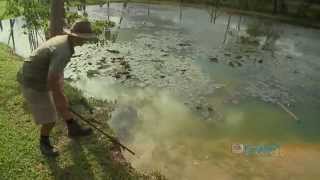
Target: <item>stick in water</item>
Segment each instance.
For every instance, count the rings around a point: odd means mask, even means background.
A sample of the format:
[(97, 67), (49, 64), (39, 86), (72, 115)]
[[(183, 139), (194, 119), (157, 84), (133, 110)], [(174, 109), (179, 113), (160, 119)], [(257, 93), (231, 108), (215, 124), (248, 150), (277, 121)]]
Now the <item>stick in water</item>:
[(118, 145), (129, 152), (133, 155), (135, 155), (135, 152), (134, 152), (127, 147), (122, 144), (114, 137), (106, 133), (100, 129), (88, 120), (86, 119), (78, 113), (76, 112), (71, 108), (69, 108), (71, 112), (80, 118), (80, 120), (84, 121), (85, 122), (92, 127), (104, 135), (112, 141), (110, 142), (112, 142)]
[(299, 118), (292, 112), (286, 107), (282, 104), (278, 102), (277, 104), (286, 112), (297, 121), (299, 121)]

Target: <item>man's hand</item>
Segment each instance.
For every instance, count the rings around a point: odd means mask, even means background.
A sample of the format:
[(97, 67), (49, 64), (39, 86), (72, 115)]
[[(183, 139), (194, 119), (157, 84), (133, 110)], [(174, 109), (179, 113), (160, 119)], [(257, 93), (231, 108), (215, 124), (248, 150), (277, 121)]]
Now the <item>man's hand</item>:
[(72, 113), (69, 111), (68, 107), (68, 101), (65, 95), (64, 94), (63, 88), (64, 88), (63, 74), (53, 73), (49, 73), (48, 78), (48, 87), (52, 94), (56, 108), (63, 118), (65, 120), (72, 119), (73, 117)]

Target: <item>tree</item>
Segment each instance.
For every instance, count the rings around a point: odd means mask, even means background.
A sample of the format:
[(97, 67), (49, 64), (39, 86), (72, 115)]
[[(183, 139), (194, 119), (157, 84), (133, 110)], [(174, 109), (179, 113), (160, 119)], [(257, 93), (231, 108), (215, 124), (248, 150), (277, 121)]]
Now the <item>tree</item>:
[(64, 0), (51, 0), (51, 7), (50, 24), (50, 37), (55, 37), (53, 36), (59, 35), (63, 33), (64, 19), (65, 12), (64, 7)]
[(278, 0), (273, 0), (273, 13), (276, 14), (278, 13)]
[(288, 7), (286, 2), (284, 1), (286, 0), (273, 0), (273, 13), (276, 14), (280, 12), (280, 13), (287, 14), (288, 12)]
[(315, 2), (315, 0), (305, 0), (303, 1), (302, 1), (297, 11), (297, 15), (301, 17), (307, 17), (308, 12), (309, 12), (311, 7)]
[(288, 9), (287, 4), (285, 1), (286, 0), (280, 0), (280, 5), (279, 9), (280, 7), (280, 12), (284, 14), (287, 14), (288, 13)]
[(247, 0), (239, 0), (239, 4), (240, 8), (241, 8), (245, 10), (249, 10), (249, 1)]

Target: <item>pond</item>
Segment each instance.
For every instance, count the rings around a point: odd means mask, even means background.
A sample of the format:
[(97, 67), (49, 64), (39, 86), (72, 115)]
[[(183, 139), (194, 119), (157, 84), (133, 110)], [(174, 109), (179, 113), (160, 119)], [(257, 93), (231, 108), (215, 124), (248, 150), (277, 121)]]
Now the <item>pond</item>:
[[(136, 151), (138, 155), (134, 157), (126, 155), (135, 168), (144, 171), (158, 170), (170, 179), (308, 179), (317, 179), (320, 175), (316, 167), (320, 166), (320, 130), (319, 112), (320, 106), (320, 53), (319, 49), (320, 39), (320, 31), (252, 17), (241, 16), (203, 6), (160, 5), (111, 3), (109, 8), (106, 6), (89, 6), (85, 9), (91, 19), (110, 19), (116, 22), (117, 26), (111, 30), (113, 42), (85, 45), (76, 49), (76, 53), (65, 72), (65, 78), (84, 92), (86, 96), (117, 101), (117, 106), (113, 114), (110, 124), (124, 143)], [(271, 146), (277, 148), (271, 153), (251, 153)], [(235, 146), (243, 149), (242, 153), (235, 152)], [(1, 32), (0, 41), (4, 42), (6, 36)]]
[(40, 30), (36, 32), (34, 31), (29, 31), (23, 28), (25, 22), (23, 18), (24, 17), (17, 17), (19, 18), (4, 20), (0, 20), (0, 42), (7, 44), (14, 49), (16, 53), (23, 57), (27, 57), (35, 47), (42, 42), (44, 42), (45, 39), (43, 31)]

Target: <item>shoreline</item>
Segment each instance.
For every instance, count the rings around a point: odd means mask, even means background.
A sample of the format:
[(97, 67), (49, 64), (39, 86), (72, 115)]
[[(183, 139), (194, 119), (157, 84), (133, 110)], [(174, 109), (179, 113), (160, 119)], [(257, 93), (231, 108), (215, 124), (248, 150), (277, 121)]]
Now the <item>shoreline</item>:
[[(318, 29), (320, 29), (320, 22), (315, 22), (315, 20), (302, 18), (298, 17), (281, 15), (274, 15), (270, 13), (266, 13), (262, 12), (254, 11), (243, 10), (226, 6), (222, 5), (223, 6), (219, 7), (227, 12), (236, 14), (256, 17), (269, 19), (292, 25), (294, 25), (311, 28)], [(178, 5), (181, 4), (177, 1), (164, 1), (152, 0), (148, 1), (144, 0), (131, 0), (129, 3), (154, 4), (163, 4)], [(208, 6), (204, 3), (198, 3), (200, 4), (189, 2), (185, 2), (184, 1), (183, 6), (204, 7)], [(126, 1), (120, 0), (110, 0), (110, 3), (119, 3), (124, 2)], [(96, 3), (88, 3), (91, 5), (99, 5)]]
[[(273, 15), (272, 13), (268, 13), (249, 10), (243, 10), (223, 5), (219, 8), (227, 12), (240, 15), (250, 16), (254, 17), (270, 19), (276, 21), (293, 25), (310, 28), (319, 29), (320, 29), (320, 22), (317, 22), (313, 19), (308, 19), (299, 17), (282, 15), (281, 14), (277, 15)], [(152, 0), (131, 0), (126, 2), (131, 3), (152, 4), (156, 4), (160, 5), (164, 4), (171, 5), (178, 5), (181, 3), (178, 1), (172, 1), (164, 0), (166, 1)], [(184, 1), (183, 6), (188, 7), (188, 6), (197, 7), (205, 7), (208, 6), (204, 3), (199, 3), (199, 4), (192, 2), (185, 2)], [(95, 0), (89, 0), (86, 5), (99, 5), (99, 1)], [(108, 2), (113, 3), (122, 3), (126, 1), (121, 0), (111, 0)], [(5, 17), (2, 19), (0, 19), (0, 21), (3, 20), (9, 19), (11, 18)], [(105, 4), (107, 3), (102, 3)]]
[[(109, 178), (116, 179), (120, 176), (129, 179), (160, 179), (164, 177), (157, 171), (145, 173), (134, 169), (129, 161), (122, 162), (117, 159), (118, 156), (112, 148), (112, 144), (103, 136), (97, 132), (88, 139), (79, 139), (76, 144), (68, 138), (64, 129), (65, 125), (59, 120), (52, 134), (55, 145), (63, 155), (57, 160), (44, 158), (38, 151), (37, 145), (38, 143), (38, 128), (33, 122), (30, 113), (20, 92), (18, 84), (16, 80), (16, 73), (18, 69), (22, 64), (21, 57), (12, 52), (11, 48), (0, 42), (0, 74), (1, 78), (0, 99), (2, 106), (0, 106), (0, 127), (3, 127), (0, 135), (0, 139), (7, 141), (2, 145), (0, 156), (1, 164), (0, 173), (4, 179), (28, 178), (47, 179), (62, 179), (66, 178), (77, 179), (81, 179), (81, 177), (95, 178)], [(114, 135), (113, 131), (107, 123), (107, 114), (112, 112), (112, 103), (108, 101), (98, 101), (84, 97), (82, 93), (76, 89), (68, 86), (66, 82), (65, 91), (68, 96), (70, 101), (85, 117), (89, 117), (84, 103), (88, 101), (90, 105), (97, 107), (93, 114), (93, 118), (100, 122), (99, 126), (109, 133)], [(16, 159), (17, 155), (24, 159)], [(87, 151), (82, 151), (84, 147)]]

